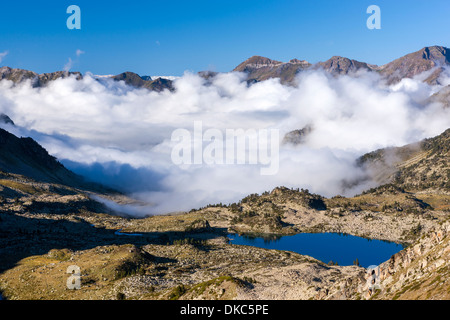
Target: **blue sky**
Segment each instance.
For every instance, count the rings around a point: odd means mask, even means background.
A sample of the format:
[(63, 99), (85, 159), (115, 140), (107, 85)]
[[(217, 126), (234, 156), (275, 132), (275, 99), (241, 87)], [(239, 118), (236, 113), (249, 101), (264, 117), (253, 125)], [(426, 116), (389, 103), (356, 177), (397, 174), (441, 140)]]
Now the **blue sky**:
[[(47, 1), (6, 1), (2, 2), (2, 18), (0, 22), (0, 53), (8, 53), (1, 60), (0, 65), (32, 70), (40, 73), (61, 70), (71, 58), (73, 62), (72, 71), (91, 72), (95, 74), (117, 74), (124, 71), (131, 71), (144, 75), (182, 75), (185, 70), (196, 72), (201, 70), (228, 71), (252, 55), (262, 55), (276, 60), (285, 61), (296, 58), (312, 62), (325, 61), (335, 54), (374, 64), (383, 64), (428, 45), (442, 45), (450, 47), (449, 17), (450, 11), (450, 0), (388, 0), (317, 0), (313, 1), (287, 0), (236, 0), (106, 1), (63, 0)], [(74, 4), (81, 8), (81, 30), (70, 30), (66, 27), (67, 7)], [(374, 4), (381, 8), (381, 30), (370, 30), (366, 27), (367, 7)], [(84, 52), (77, 57), (76, 50)]]

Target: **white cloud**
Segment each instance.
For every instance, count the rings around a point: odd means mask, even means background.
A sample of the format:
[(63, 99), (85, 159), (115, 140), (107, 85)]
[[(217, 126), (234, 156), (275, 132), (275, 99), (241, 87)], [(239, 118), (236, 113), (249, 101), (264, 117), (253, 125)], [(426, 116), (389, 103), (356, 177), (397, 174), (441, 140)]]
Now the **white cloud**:
[[(219, 74), (209, 83), (199, 76), (188, 73), (175, 80), (176, 92), (151, 92), (145, 89), (134, 89), (110, 79), (97, 80), (87, 75), (80, 82), (72, 78), (55, 80), (46, 88), (34, 89), (27, 85), (12, 87), (5, 82), (0, 82), (0, 111), (9, 115), (17, 125), (28, 130), (22, 135), (30, 134), (59, 159), (72, 161), (72, 167), (91, 178), (115, 186), (121, 186), (133, 192), (138, 198), (153, 204), (151, 213), (185, 210), (218, 202), (229, 203), (255, 192), (259, 193), (281, 185), (308, 189), (327, 196), (345, 193), (349, 195), (374, 185), (370, 181), (351, 190), (342, 190), (342, 180), (355, 181), (364, 177), (364, 172), (354, 167), (354, 160), (362, 154), (385, 146), (399, 146), (439, 134), (450, 127), (450, 108), (442, 109), (439, 105), (423, 106), (418, 103), (438, 89), (422, 83), (418, 79), (406, 80), (395, 86), (387, 87), (373, 74), (366, 74), (358, 78), (346, 77), (335, 78), (318, 70), (300, 74), (297, 87), (282, 86), (276, 78), (247, 87), (244, 75), (239, 73)], [(310, 125), (314, 128), (303, 145), (297, 147), (286, 145), (280, 148), (280, 171), (275, 176), (261, 176), (259, 166), (239, 165), (197, 165), (183, 169), (173, 164), (170, 157), (173, 144), (170, 140), (172, 131), (178, 128), (192, 129), (194, 121), (202, 121), (205, 128), (216, 128), (224, 132), (228, 128), (272, 128), (279, 129), (281, 138), (287, 132)]]
[(3, 51), (5, 52), (0, 52), (0, 63), (2, 62), (4, 58), (8, 55), (9, 52), (7, 51)]
[(83, 54), (85, 54), (85, 52), (79, 49), (77, 49), (75, 53), (76, 57), (76, 58), (75, 62), (71, 57), (68, 58), (68, 62), (64, 65), (63, 70), (65, 71), (69, 71), (73, 68), (74, 64), (78, 63), (78, 58)]
[(72, 59), (69, 56), (68, 61), (64, 66), (63, 69), (65, 71), (70, 71), (70, 70), (73, 66), (74, 63)]

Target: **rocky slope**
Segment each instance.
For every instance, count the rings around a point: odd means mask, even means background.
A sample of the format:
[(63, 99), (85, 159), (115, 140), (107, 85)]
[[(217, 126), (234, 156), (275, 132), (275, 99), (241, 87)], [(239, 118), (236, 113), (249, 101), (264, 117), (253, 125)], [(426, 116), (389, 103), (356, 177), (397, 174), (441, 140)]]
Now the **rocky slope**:
[(31, 138), (19, 138), (10, 133), (5, 130), (0, 128), (0, 170), (6, 172), (24, 175), (39, 181), (60, 183), (70, 185), (75, 183), (79, 183), (83, 180), (68, 170), (53, 157), (49, 155), (47, 151)]
[(375, 179), (380, 183), (393, 183), (402, 188), (415, 192), (436, 192), (448, 194), (450, 190), (450, 183), (449, 185), (450, 173), (449, 153), (450, 147), (450, 128), (440, 135), (426, 140), (399, 148), (390, 148), (378, 150), (363, 156), (358, 160), (359, 164), (367, 169), (373, 179)]
[(450, 300), (450, 223), (446, 222), (437, 226), (431, 231), (423, 236), (412, 245), (406, 249), (394, 255), (390, 259), (379, 266), (379, 289), (367, 290), (367, 288), (363, 288), (359, 291), (365, 298), (372, 299), (378, 299), (395, 300), (399, 299), (410, 300), (426, 300), (430, 299), (443, 300)]
[(450, 107), (450, 85), (444, 87), (436, 93), (434, 94), (425, 101), (425, 104), (435, 103), (439, 103), (440, 104), (445, 108), (446, 108)]
[(432, 46), (430, 47), (425, 47), (418, 51), (408, 54), (385, 65), (380, 68), (380, 73), (387, 78), (388, 83), (395, 83), (404, 78), (411, 78), (424, 72), (429, 71), (433, 71), (423, 80), (430, 84), (439, 84), (439, 77), (445, 66), (450, 66), (450, 49), (440, 46)]
[[(0, 128), (0, 172), (3, 174), (17, 174), (34, 180), (38, 182), (59, 184), (70, 187), (79, 188), (95, 192), (116, 194), (118, 192), (108, 187), (86, 181), (84, 178), (74, 173), (66, 168), (54, 157), (49, 154), (44, 148), (31, 138), (17, 137), (5, 130)], [(2, 120), (8, 123), (13, 124), (12, 120), (4, 114)]]

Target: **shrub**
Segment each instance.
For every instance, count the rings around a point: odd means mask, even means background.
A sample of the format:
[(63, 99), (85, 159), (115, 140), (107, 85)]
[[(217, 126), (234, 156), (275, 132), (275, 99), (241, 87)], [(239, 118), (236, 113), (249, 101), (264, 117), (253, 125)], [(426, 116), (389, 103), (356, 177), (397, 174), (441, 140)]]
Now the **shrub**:
[(169, 295), (169, 300), (178, 300), (181, 296), (187, 292), (187, 288), (183, 285), (179, 285), (175, 287)]

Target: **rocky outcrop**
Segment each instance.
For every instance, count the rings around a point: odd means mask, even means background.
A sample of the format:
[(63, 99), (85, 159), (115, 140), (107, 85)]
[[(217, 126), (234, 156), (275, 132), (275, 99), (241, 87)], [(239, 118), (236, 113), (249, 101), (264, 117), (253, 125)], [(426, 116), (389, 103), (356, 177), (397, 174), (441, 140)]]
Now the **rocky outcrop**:
[(284, 138), (283, 136), (282, 144), (288, 144), (299, 145), (304, 143), (307, 137), (313, 130), (311, 126), (307, 126), (301, 129), (291, 131), (285, 134)]

